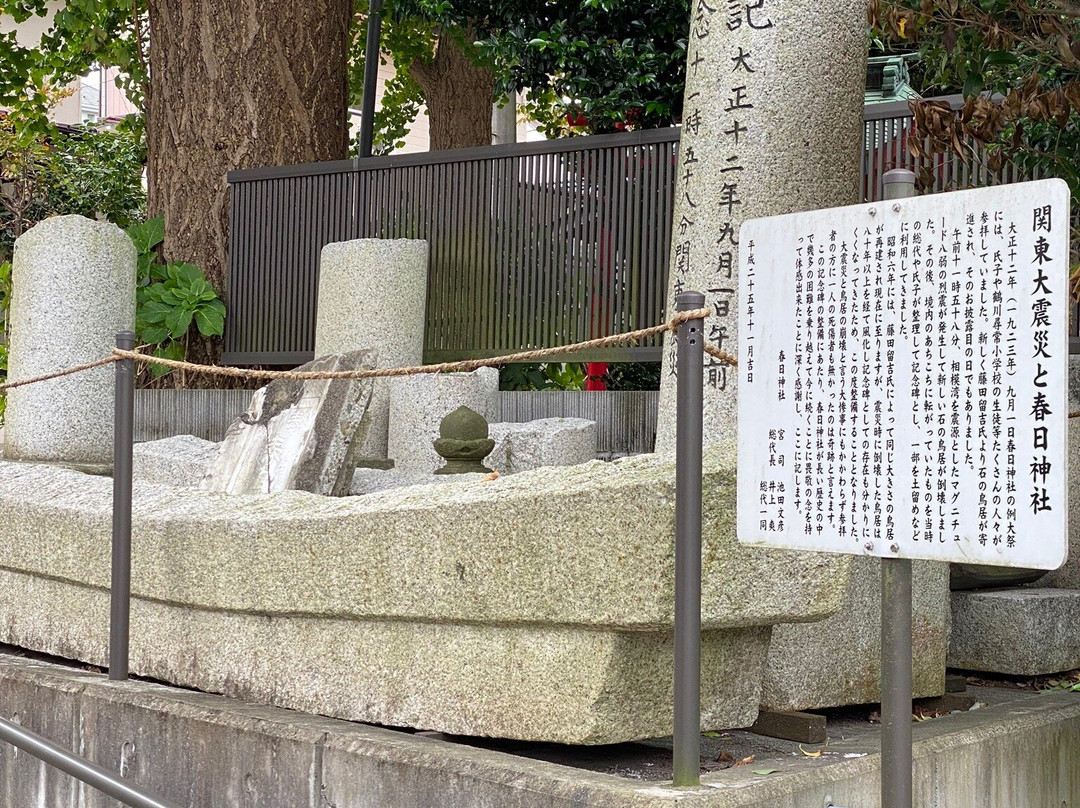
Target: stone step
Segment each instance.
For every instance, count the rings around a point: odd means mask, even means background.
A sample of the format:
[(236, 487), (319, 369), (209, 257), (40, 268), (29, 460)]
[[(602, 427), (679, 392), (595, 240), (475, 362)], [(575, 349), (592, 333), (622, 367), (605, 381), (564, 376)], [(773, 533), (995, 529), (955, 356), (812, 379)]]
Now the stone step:
[(952, 620), (948, 666), (952, 668), (1028, 676), (1049, 674), (1080, 668), (1080, 590), (1042, 588), (1014, 588), (952, 593)]

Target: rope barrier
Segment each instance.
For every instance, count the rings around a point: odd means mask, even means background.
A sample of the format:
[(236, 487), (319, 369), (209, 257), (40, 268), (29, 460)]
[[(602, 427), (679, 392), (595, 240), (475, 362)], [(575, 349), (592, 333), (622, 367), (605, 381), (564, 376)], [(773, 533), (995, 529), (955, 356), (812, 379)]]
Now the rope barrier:
[[(675, 331), (682, 322), (709, 317), (711, 310), (704, 308), (678, 313), (666, 323), (638, 330), (553, 348), (540, 349), (485, 359), (468, 360), (419, 366), (345, 371), (301, 371), (261, 370), (205, 365), (147, 355), (138, 351), (113, 349), (110, 356), (93, 362), (41, 376), (0, 385), (0, 392), (17, 387), (61, 377), (124, 359), (211, 375), (236, 378), (280, 379), (287, 378), (304, 380), (319, 379), (340, 379), (383, 378), (447, 372), (466, 372), (485, 367), (494, 367), (513, 362), (526, 362), (549, 358), (588, 349), (609, 347), (635, 341), (669, 331)], [(737, 358), (706, 344), (706, 352), (728, 365), (737, 366)]]
[(104, 358), (63, 370), (28, 379), (0, 384), (0, 392), (35, 383), (62, 377), (74, 374), (119, 361), (121, 357), (111, 355)]
[[(304, 380), (335, 379), (383, 378), (447, 372), (466, 372), (485, 367), (495, 367), (512, 362), (525, 362), (548, 358), (582, 350), (606, 347), (631, 342), (668, 331), (674, 332), (682, 322), (710, 317), (710, 309), (703, 308), (678, 313), (666, 323), (638, 330), (563, 346), (516, 353), (493, 358), (394, 368), (344, 371), (285, 371), (259, 370), (197, 364), (147, 355), (137, 351), (129, 351), (113, 348), (111, 355), (98, 360), (33, 378), (0, 384), (0, 393), (22, 386), (70, 375), (126, 359), (212, 375), (240, 378), (280, 379), (289, 378)], [(738, 367), (737, 357), (705, 342), (703, 351), (727, 366)], [(1079, 410), (1068, 412), (1068, 418), (1080, 417)]]

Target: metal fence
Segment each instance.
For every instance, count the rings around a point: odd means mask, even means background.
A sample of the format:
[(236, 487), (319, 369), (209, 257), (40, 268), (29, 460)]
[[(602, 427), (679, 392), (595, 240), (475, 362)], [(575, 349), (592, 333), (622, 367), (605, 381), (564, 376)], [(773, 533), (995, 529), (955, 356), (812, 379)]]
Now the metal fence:
[[(358, 238), (422, 238), (430, 245), (424, 360), (430, 362), (497, 356), (529, 348), (555, 346), (653, 325), (664, 318), (679, 129), (673, 129), (232, 172), (229, 301), (223, 362), (234, 364), (298, 364), (313, 358), (319, 255), (324, 244)], [(861, 192), (865, 202), (880, 198), (882, 173), (892, 168), (929, 169), (934, 192), (1020, 180), (1012, 166), (992, 173), (977, 148), (967, 162), (949, 154), (914, 159), (908, 149), (912, 120), (905, 101), (866, 107)], [(611, 348), (575, 358), (594, 361), (660, 360), (659, 340), (631, 348)], [(961, 96), (942, 98), (958, 108)]]
[[(1023, 174), (1014, 164), (1006, 163), (998, 170), (991, 170), (987, 164), (986, 151), (968, 137), (963, 144), (966, 148), (967, 161), (950, 152), (915, 158), (908, 149), (908, 142), (912, 137), (913, 120), (906, 101), (870, 105), (864, 108), (865, 123), (861, 191), (863, 201), (874, 201), (880, 198), (883, 174), (894, 167), (908, 169), (920, 174), (927, 172), (934, 182), (923, 191), (933, 193), (1022, 181), (1036, 177)], [(948, 103), (955, 111), (964, 105), (963, 95), (951, 95), (932, 99)]]
[[(313, 354), (319, 255), (325, 243), (356, 238), (420, 238), (429, 241), (430, 257), (424, 359), (429, 362), (495, 356), (522, 349), (570, 343), (653, 325), (663, 317), (678, 131), (672, 129), (229, 173), (232, 195), (229, 289), (230, 316), (226, 324), (224, 361), (239, 364), (286, 364), (310, 360)], [(581, 354), (582, 360), (633, 360), (659, 357), (659, 340), (647, 345)]]

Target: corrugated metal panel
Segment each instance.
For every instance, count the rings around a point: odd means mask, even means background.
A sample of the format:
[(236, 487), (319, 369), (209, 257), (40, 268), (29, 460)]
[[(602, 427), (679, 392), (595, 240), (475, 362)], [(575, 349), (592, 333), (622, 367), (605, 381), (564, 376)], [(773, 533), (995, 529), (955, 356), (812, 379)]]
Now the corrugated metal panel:
[[(643, 222), (643, 211), (670, 221), (672, 170), (679, 130), (673, 129), (333, 163), (232, 172), (229, 302), (223, 361), (233, 364), (284, 364), (312, 358), (319, 254), (326, 243), (354, 238), (423, 238), (430, 243), (430, 257), (424, 359), (429, 362), (502, 355), (521, 350), (569, 343), (657, 324), (663, 317), (669, 240), (655, 235), (671, 225)], [(578, 359), (624, 361), (660, 358), (660, 339), (634, 347), (595, 351)]]
[(582, 418), (597, 422), (597, 452), (600, 456), (645, 453), (652, 452), (655, 442), (659, 391), (503, 391), (499, 393), (501, 422), (523, 422), (553, 417)]
[[(223, 362), (234, 364), (297, 364), (313, 357), (319, 255), (324, 244), (356, 238), (422, 238), (430, 243), (424, 360), (429, 363), (500, 355), (533, 348), (556, 346), (658, 324), (664, 317), (679, 129), (671, 129), (232, 172), (229, 296)], [(968, 164), (949, 153), (913, 158), (908, 148), (912, 121), (906, 101), (866, 106), (861, 191), (864, 201), (880, 199), (883, 173), (896, 167), (930, 171), (934, 192), (1023, 179), (1013, 168), (989, 173), (984, 149), (973, 148)], [(635, 347), (618, 347), (576, 356), (581, 361), (659, 361), (659, 338)], [(956, 108), (964, 102), (960, 95), (942, 98)]]
[(252, 390), (144, 390), (136, 390), (134, 414), (134, 441), (140, 442), (160, 439), (177, 435), (193, 435), (211, 441), (222, 441), (226, 430), (234, 418), (246, 410), (253, 394)]
[[(659, 393), (655, 391), (616, 392), (612, 391), (553, 391), (515, 392), (503, 391), (499, 395), (501, 421), (522, 422), (544, 418), (563, 417), (583, 418), (598, 422), (597, 454), (601, 456), (652, 452), (655, 439)], [(192, 434), (207, 440), (220, 441), (234, 418), (247, 409), (253, 390), (137, 390), (135, 398), (135, 441), (140, 442), (180, 435)]]

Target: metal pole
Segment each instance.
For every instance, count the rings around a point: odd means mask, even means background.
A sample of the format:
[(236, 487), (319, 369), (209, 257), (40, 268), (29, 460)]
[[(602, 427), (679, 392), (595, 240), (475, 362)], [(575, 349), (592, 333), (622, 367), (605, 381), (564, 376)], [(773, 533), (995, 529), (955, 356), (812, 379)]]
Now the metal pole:
[(881, 691), (882, 738), (881, 789), (883, 808), (912, 808), (912, 588), (911, 563), (909, 559), (883, 558), (881, 568)]
[[(677, 409), (675, 519), (675, 589), (673, 783), (677, 788), (700, 785), (700, 671), (702, 474), (703, 384), (703, 319), (693, 319), (680, 324), (677, 333)], [(703, 308), (705, 299), (701, 292), (683, 292), (676, 296), (676, 312)]]
[[(882, 718), (881, 765), (881, 808), (912, 808), (913, 795), (912, 774), (912, 575), (910, 559), (882, 558), (881, 565), (881, 714)], [(895, 169), (885, 173), (883, 180), (884, 199), (891, 200), (915, 196), (915, 173), (904, 169)]]
[[(113, 680), (126, 680), (128, 675), (130, 598), (132, 479), (132, 460), (134, 405), (134, 360), (126, 359), (116, 362), (115, 392), (112, 547), (109, 661), (109, 678)], [(116, 347), (131, 351), (135, 346), (135, 334), (125, 330), (116, 335)]]
[(0, 741), (5, 741), (50, 765), (132, 808), (178, 808), (175, 804), (167, 802), (125, 780), (111, 771), (79, 757), (36, 734), (0, 717)]
[(381, 30), (381, 14), (382, 0), (370, 0), (366, 36), (365, 65), (361, 114), (361, 123), (359, 156), (363, 158), (372, 156), (373, 138), (373, 118), (375, 111), (375, 94), (379, 61)]

